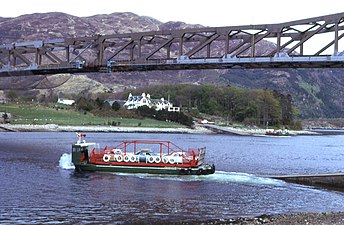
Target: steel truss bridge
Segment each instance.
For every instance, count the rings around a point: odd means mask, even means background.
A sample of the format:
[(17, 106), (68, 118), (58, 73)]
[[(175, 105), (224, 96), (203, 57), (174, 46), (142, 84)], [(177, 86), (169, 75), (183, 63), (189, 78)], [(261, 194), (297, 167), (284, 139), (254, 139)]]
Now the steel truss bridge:
[(92, 72), (115, 72), (161, 70), (214, 69), (253, 68), (340, 68), (344, 67), (344, 20), (344, 13), (330, 15), (277, 24), (250, 25), (240, 26), (194, 28), (190, 29), (156, 31), (83, 37), (5, 44), (0, 46), (0, 76)]

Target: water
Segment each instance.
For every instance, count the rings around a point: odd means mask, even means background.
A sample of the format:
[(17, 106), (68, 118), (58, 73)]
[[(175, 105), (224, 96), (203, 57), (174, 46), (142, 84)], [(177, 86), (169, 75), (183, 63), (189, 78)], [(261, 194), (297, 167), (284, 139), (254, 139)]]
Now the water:
[(344, 153), (342, 145), (344, 136), (304, 136), (284, 138), (272, 137), (246, 137), (219, 135), (155, 134), (88, 133), (87, 141), (110, 145), (123, 140), (142, 139), (155, 139), (170, 140), (183, 147), (207, 147), (206, 161), (216, 164), (217, 173), (207, 176), (170, 176), (139, 174), (83, 173), (75, 173), (70, 162), (70, 149), (76, 138), (74, 133), (0, 133), (0, 165), (1, 189), (0, 224), (98, 224), (145, 223), (185, 221), (204, 221), (214, 219), (224, 219), (265, 214), (308, 212), (344, 211), (344, 193), (322, 189), (286, 183), (282, 181), (266, 178), (266, 176), (278, 174), (319, 173), (344, 171)]

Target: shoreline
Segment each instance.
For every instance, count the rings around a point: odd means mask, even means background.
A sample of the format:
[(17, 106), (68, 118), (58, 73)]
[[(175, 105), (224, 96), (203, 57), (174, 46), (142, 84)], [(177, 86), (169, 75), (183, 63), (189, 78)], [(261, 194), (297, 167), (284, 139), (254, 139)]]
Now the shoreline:
[[(265, 135), (266, 129), (254, 128), (247, 128), (225, 127), (221, 127), (221, 130), (226, 132), (220, 132), (214, 131), (211, 127), (198, 125), (193, 128), (166, 128), (144, 127), (123, 127), (115, 126), (93, 125), (65, 125), (49, 124), (43, 125), (21, 124), (0, 124), (0, 132), (102, 132), (141, 133), (182, 133), (189, 134), (225, 134), (231, 135), (252, 136), (259, 136), (274, 137), (270, 135)], [(303, 135), (321, 135), (324, 133), (305, 130), (297, 131), (291, 130), (289, 132), (290, 136)]]
[(117, 133), (115, 132), (128, 133), (177, 133), (200, 134), (214, 134), (214, 132), (202, 127), (196, 127), (195, 129), (187, 128), (165, 128), (143, 127), (128, 127), (106, 126), (97, 125), (83, 126), (81, 125), (79, 126), (62, 125), (52, 124), (40, 125), (22, 124), (0, 124), (0, 131), (5, 132), (112, 132)]
[(280, 214), (269, 215), (263, 214), (263, 215), (252, 217), (243, 217), (227, 219), (216, 219), (204, 221), (195, 221), (176, 223), (166, 223), (175, 225), (180, 224), (203, 224), (207, 225), (214, 224), (219, 224), (223, 225), (230, 224), (234, 224), (253, 225), (257, 224), (278, 225), (291, 225), (289, 224), (298, 225), (306, 225), (304, 224), (313, 225), (320, 225), (318, 224), (327, 225), (344, 225), (344, 212), (326, 212), (320, 213), (309, 212), (305, 213)]

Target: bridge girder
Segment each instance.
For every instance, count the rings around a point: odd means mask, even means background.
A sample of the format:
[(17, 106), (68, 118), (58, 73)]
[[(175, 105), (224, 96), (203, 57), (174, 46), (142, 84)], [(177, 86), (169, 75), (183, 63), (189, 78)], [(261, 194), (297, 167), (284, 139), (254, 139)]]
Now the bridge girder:
[[(321, 67), (343, 67), (343, 54), (338, 50), (344, 47), (344, 13), (317, 17), (277, 24), (270, 24), (218, 27), (210, 27), (175, 30), (152, 31), (124, 34), (102, 35), (51, 40), (15, 43), (0, 45), (0, 75), (25, 75), (32, 71), (32, 74), (47, 73), (53, 73), (57, 71), (76, 72), (152, 70), (193, 69), (216, 68), (220, 69), (239, 68), (267, 68), (304, 67), (308, 68)], [(324, 44), (315, 47), (311, 41), (320, 36)], [(263, 42), (269, 43), (268, 48), (264, 50), (258, 46)], [(332, 52), (326, 53), (332, 46)]]

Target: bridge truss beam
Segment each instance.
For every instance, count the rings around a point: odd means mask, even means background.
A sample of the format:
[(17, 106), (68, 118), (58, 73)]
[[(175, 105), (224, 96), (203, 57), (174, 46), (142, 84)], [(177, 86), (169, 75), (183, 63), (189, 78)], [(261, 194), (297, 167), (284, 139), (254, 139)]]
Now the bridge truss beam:
[[(262, 68), (305, 68), (344, 67), (344, 53), (339, 50), (344, 48), (344, 13), (330, 15), (277, 24), (218, 27), (210, 27), (176, 30), (169, 30), (109, 35), (99, 35), (91, 37), (82, 37), (41, 41), (25, 42), (0, 45), (0, 75), (4, 76), (9, 75), (49, 74), (65, 72), (71, 73), (84, 72), (103, 72), (126, 71), (197, 69)], [(261, 48), (262, 43), (269, 47)]]

